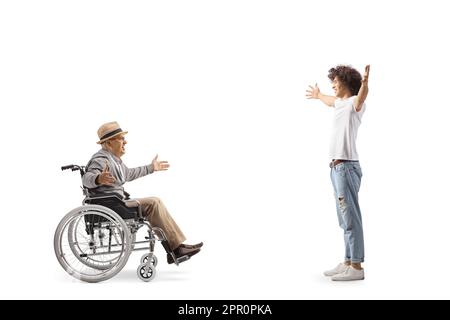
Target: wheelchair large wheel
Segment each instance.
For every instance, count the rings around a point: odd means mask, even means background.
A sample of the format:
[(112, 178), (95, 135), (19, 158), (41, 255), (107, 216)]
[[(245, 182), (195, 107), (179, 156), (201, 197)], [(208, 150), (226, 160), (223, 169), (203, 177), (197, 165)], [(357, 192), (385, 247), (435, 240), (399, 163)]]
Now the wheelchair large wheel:
[(110, 209), (99, 205), (85, 205), (77, 208), (68, 213), (61, 221), (56, 230), (54, 240), (54, 246), (56, 257), (63, 268), (71, 275), (81, 280), (88, 282), (97, 282), (106, 280), (112, 277), (120, 271), (125, 265), (131, 252), (132, 240), (132, 236), (124, 220), (116, 213)]
[[(114, 266), (118, 256), (111, 256), (110, 259), (101, 259), (95, 256), (89, 255), (90, 247), (87, 246), (83, 238), (85, 235), (82, 234), (79, 242), (80, 234), (75, 230), (79, 230), (79, 223), (85, 223), (84, 219), (79, 219), (73, 219), (69, 224), (68, 229), (69, 245), (74, 256), (82, 263), (92, 268), (102, 270), (106, 270)], [(117, 246), (121, 244), (121, 239), (118, 228), (113, 231), (107, 229), (107, 232), (99, 230), (96, 235), (98, 238), (100, 245), (103, 245), (106, 240), (109, 244), (109, 237), (111, 234), (112, 245)], [(133, 250), (136, 239), (136, 233), (131, 233), (131, 251)]]

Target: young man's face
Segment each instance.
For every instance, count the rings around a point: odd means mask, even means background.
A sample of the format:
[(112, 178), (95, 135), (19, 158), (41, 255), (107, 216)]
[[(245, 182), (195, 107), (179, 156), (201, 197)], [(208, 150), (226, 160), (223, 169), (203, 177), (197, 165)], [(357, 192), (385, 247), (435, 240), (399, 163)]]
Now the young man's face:
[(349, 91), (342, 83), (338, 78), (336, 76), (332, 82), (332, 87), (335, 92), (335, 96), (339, 98), (343, 98), (348, 92)]
[(120, 135), (118, 136), (113, 138), (109, 140), (109, 146), (112, 153), (116, 156), (120, 158), (124, 153), (125, 155), (125, 146), (127, 142), (125, 139), (124, 135)]

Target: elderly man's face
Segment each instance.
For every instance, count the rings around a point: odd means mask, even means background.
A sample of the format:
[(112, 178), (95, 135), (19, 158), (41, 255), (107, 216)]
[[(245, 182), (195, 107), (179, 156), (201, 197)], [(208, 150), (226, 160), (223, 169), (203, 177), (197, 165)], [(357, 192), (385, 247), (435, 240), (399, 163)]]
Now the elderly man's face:
[(109, 146), (112, 153), (116, 156), (120, 158), (124, 153), (125, 155), (125, 146), (127, 142), (125, 139), (124, 135), (119, 135), (109, 140)]

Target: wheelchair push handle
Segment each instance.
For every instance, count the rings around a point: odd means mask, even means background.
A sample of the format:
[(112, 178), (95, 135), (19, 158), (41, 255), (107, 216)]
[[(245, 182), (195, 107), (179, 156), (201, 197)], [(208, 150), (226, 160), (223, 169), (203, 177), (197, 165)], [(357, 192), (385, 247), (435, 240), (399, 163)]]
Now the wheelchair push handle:
[(73, 171), (78, 171), (79, 169), (81, 176), (83, 176), (85, 172), (84, 169), (85, 168), (84, 166), (72, 165), (74, 164), (70, 165), (62, 166), (61, 169), (62, 171), (70, 169)]

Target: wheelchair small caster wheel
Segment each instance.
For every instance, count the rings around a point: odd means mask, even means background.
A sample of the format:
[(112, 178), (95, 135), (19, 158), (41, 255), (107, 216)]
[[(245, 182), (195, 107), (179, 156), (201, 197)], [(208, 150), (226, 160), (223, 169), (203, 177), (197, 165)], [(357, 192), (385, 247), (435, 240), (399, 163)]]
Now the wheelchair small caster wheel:
[(156, 269), (151, 264), (148, 268), (147, 273), (146, 270), (146, 266), (145, 264), (141, 264), (137, 269), (137, 274), (139, 278), (143, 281), (148, 282), (152, 280), (155, 277), (156, 273)]
[[(152, 258), (150, 262), (152, 266), (156, 267), (158, 263), (158, 259), (157, 258), (153, 253)], [(151, 254), (144, 254), (141, 258), (141, 264), (146, 264), (150, 255)]]

